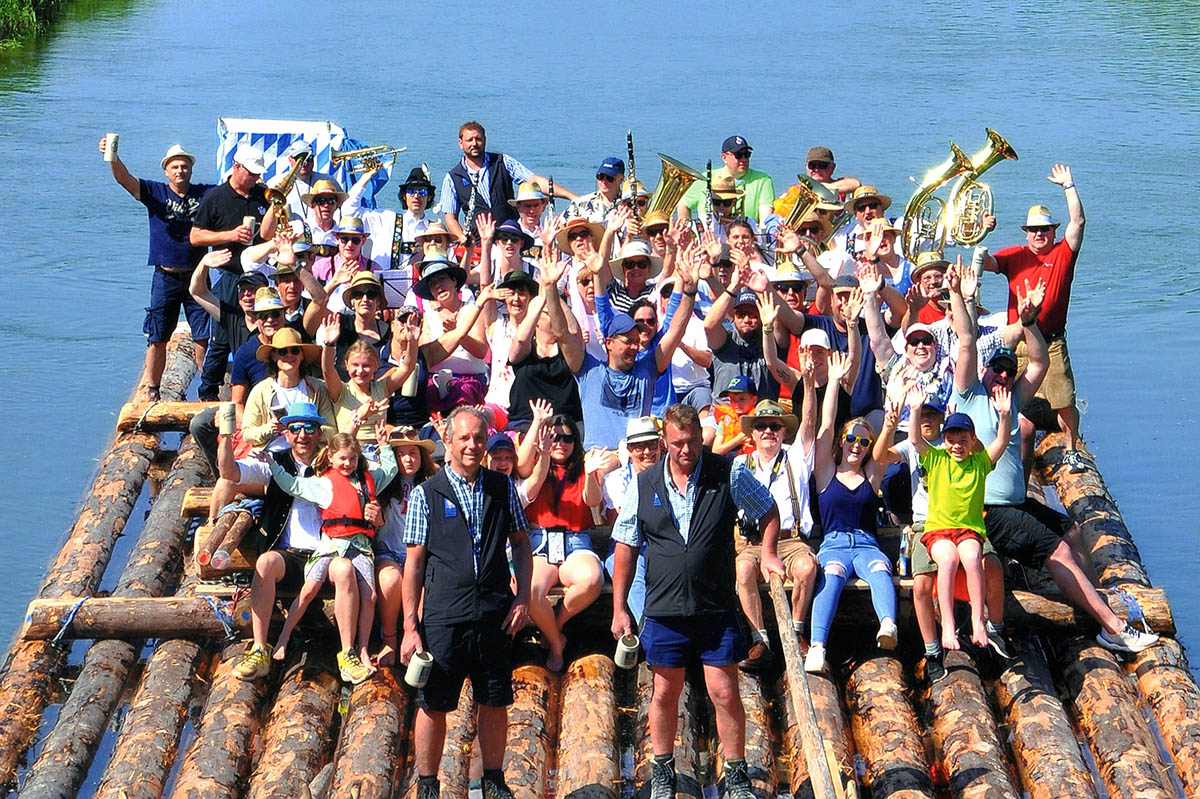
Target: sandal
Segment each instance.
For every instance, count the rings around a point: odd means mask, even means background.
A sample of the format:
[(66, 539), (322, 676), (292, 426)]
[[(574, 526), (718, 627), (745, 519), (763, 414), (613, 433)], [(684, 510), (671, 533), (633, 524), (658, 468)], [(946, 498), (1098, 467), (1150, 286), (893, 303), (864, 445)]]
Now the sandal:
[(157, 402), (161, 400), (160, 391), (160, 387), (156, 385), (151, 386), (146, 386), (145, 388), (147, 399), (152, 402)]

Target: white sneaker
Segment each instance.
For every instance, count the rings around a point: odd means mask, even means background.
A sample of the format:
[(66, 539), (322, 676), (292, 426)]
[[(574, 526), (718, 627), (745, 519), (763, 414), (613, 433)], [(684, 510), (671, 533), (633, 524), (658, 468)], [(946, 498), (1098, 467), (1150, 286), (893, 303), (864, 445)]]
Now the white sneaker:
[(1159, 639), (1158, 634), (1142, 632), (1127, 624), (1122, 630), (1114, 635), (1103, 631), (1096, 636), (1097, 643), (1110, 650), (1132, 653), (1136, 653), (1148, 648), (1156, 643)]
[(877, 644), (881, 649), (892, 650), (896, 648), (898, 641), (898, 627), (892, 619), (884, 619), (881, 623), (876, 638)]
[(812, 644), (809, 648), (804, 663), (804, 668), (807, 673), (819, 673), (825, 671), (826, 667), (825, 646), (822, 644)]
[(1086, 471), (1088, 467), (1083, 455), (1078, 449), (1068, 449), (1063, 451), (1062, 463), (1067, 466), (1070, 473), (1081, 473)]

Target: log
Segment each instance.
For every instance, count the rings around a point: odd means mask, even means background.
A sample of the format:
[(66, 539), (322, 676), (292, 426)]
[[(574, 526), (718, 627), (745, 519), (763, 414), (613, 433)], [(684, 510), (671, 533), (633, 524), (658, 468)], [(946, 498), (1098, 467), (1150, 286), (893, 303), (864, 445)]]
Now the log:
[(554, 767), (554, 752), (556, 747), (561, 677), (541, 665), (527, 664), (514, 668), (513, 677), (514, 701), (508, 712), (508, 729), (504, 768), (505, 780), (516, 799), (542, 799), (546, 796), (548, 780)]
[(1037, 448), (1038, 463), (1044, 482), (1053, 486), (1071, 517), (1079, 524), (1085, 545), (1089, 550), (1101, 584), (1107, 587), (1122, 583), (1134, 583), (1150, 587), (1151, 582), (1127, 527), (1099, 472), (1094, 467), (1079, 473), (1072, 473), (1062, 465), (1064, 436), (1060, 433), (1046, 435)]
[(185, 496), (181, 511), (184, 516), (208, 516), (213, 491), (213, 487), (202, 486), (191, 489)]
[[(680, 708), (675, 746), (673, 751), (677, 776), (676, 797), (691, 797), (695, 799), (702, 797), (699, 762), (699, 738), (695, 723), (697, 714), (695, 710), (694, 689), (690, 682), (685, 682), (680, 699)], [(650, 667), (644, 662), (638, 666), (637, 691), (636, 761), (635, 778), (638, 785), (637, 796), (642, 799), (649, 796), (653, 751), (649, 731), (649, 710), (653, 687), (653, 676)]]
[[(131, 598), (103, 597), (86, 599), (64, 634), (64, 638), (139, 640), (149, 638), (222, 638), (225, 632), (211, 605), (202, 597), (188, 596)], [(30, 604), (20, 635), (26, 640), (49, 640), (58, 632), (64, 619), (79, 600), (74, 597), (54, 600), (36, 599)], [(250, 628), (249, 597), (243, 597), (235, 609), (227, 609), (237, 631), (244, 633)]]
[[(760, 799), (773, 799), (778, 793), (778, 779), (770, 704), (764, 695), (764, 682), (757, 676), (753, 676), (739, 670), (739, 691), (743, 703), (746, 719), (745, 744), (745, 757), (753, 794)], [(718, 779), (723, 779), (725, 758), (722, 746), (717, 742)]]
[[(250, 531), (254, 529), (255, 523), (252, 519), (250, 525), (239, 541), (239, 546), (230, 551), (230, 561), (225, 569), (215, 569), (210, 560), (201, 561), (201, 553), (210, 547), (210, 540), (215, 535), (214, 524), (206, 523), (198, 528), (194, 537), (193, 552), (193, 560), (198, 564), (200, 577), (205, 580), (214, 580), (234, 572), (252, 570), (257, 557), (256, 544)], [(221, 541), (212, 541), (211, 550), (215, 552)]]
[(1200, 693), (1181, 645), (1173, 639), (1161, 638), (1158, 644), (1137, 654), (1133, 661), (1125, 665), (1126, 671), (1135, 677), (1140, 691), (1153, 713), (1164, 742), (1173, 760), (1176, 772), (1188, 796), (1200, 795)]
[(774, 574), (770, 580), (769, 589), (782, 646), (792, 703), (798, 719), (798, 725), (807, 768), (816, 799), (835, 799), (836, 793), (825, 752), (825, 747), (805, 673), (797, 635), (787, 621), (792, 618), (790, 603), (784, 593), (782, 579)]
[(996, 732), (996, 724), (976, 668), (968, 655), (962, 651), (949, 651), (944, 654), (947, 676), (923, 691), (935, 749), (941, 753), (941, 758), (953, 796), (963, 799), (1016, 799), (1017, 793), (1010, 778), (1010, 771)]
[(1152, 733), (1138, 707), (1137, 694), (1125, 673), (1110, 653), (1090, 639), (1078, 638), (1066, 642), (1056, 659), (1069, 695), (1076, 720), (1089, 742), (1098, 769), (1112, 798), (1164, 799), (1175, 795)]
[(906, 687), (902, 665), (893, 657), (879, 655), (863, 661), (851, 670), (847, 683), (847, 703), (850, 709), (851, 727), (857, 749), (865, 759), (872, 796), (896, 799), (934, 799), (934, 789), (921, 735), (914, 712), (906, 697)]
[[(1012, 589), (1006, 594), (1005, 609), (1006, 626), (1016, 630), (1062, 634), (1069, 631), (1077, 633), (1098, 631), (1098, 625), (1089, 614), (1071, 604), (1058, 591), (1039, 593)], [(1164, 590), (1126, 582), (1120, 586), (1137, 600), (1152, 630), (1174, 635), (1176, 629), (1172, 611)], [(1117, 595), (1100, 592), (1115, 614), (1124, 620), (1129, 620), (1129, 609)]]
[[(112, 713), (123, 697), (126, 680), (141, 648), (132, 643), (105, 639), (94, 644), (88, 653), (70, 694), (60, 709), (54, 728), (43, 740), (40, 754), (27, 775), (21, 794), (40, 799), (72, 799), (83, 782)], [(189, 436), (181, 448), (173, 469), (150, 513), (113, 592), (114, 596), (124, 599), (161, 595), (177, 577), (183, 565), (184, 539), (190, 521), (177, 515), (184, 491), (208, 474), (208, 464)]]
[(336, 797), (356, 795), (361, 799), (391, 799), (402, 764), (401, 749), (405, 740), (410, 703), (401, 675), (393, 667), (381, 667), (373, 678), (353, 689), (348, 713), (342, 724), (341, 738), (330, 795)]
[(118, 432), (187, 432), (192, 418), (203, 411), (218, 406), (218, 402), (161, 401), (155, 402), (143, 400), (128, 402), (122, 406), (118, 416), (117, 427)]
[(606, 655), (594, 654), (577, 659), (570, 663), (565, 674), (562, 695), (561, 729), (558, 744), (557, 799), (617, 799), (621, 792), (622, 782), (620, 773), (617, 704), (614, 687), (616, 675), (613, 660)]
[(471, 779), (471, 764), (476, 747), (475, 743), (477, 732), (477, 707), (473, 697), (472, 685), (469, 678), (464, 681), (457, 708), (447, 715), (447, 732), (438, 777), (442, 792), (448, 796), (467, 796)]
[(233, 676), (232, 671), (246, 648), (241, 645), (231, 645), (224, 650), (222, 662), (215, 673), (207, 701), (197, 727), (196, 737), (186, 752), (171, 794), (171, 799), (239, 799), (244, 791), (251, 758), (251, 741), (257, 736), (260, 725), (259, 713), (266, 694), (266, 680), (243, 681)]
[(1027, 639), (1017, 639), (1013, 644), (1014, 659), (989, 686), (1004, 721), (1011, 733), (1009, 742), (1024, 789), (1031, 799), (1096, 799), (1097, 795), (1090, 770), (1082, 759), (1078, 741), (1059, 697), (1045, 660), (1038, 648)]
[[(821, 731), (836, 791), (837, 784), (848, 786), (847, 795), (852, 791), (857, 792), (857, 778), (851, 737), (837, 686), (828, 673), (805, 675), (813, 703), (818, 725)], [(788, 761), (789, 789), (797, 799), (811, 799), (814, 795), (804, 751), (797, 715), (792, 700), (788, 674), (786, 670), (780, 675), (778, 687), (784, 725), (783, 752)]]
[(211, 565), (211, 556), (219, 549), (223, 549), (231, 555), (239, 550), (245, 537), (256, 528), (257, 520), (249, 511), (240, 510), (222, 514), (215, 524), (212, 533), (206, 537), (196, 552), (196, 562), (203, 567), (212, 567), (211, 571), (227, 571), (228, 569), (219, 570)]
[(283, 680), (272, 702), (271, 713), (264, 729), (262, 753), (251, 777), (246, 799), (271, 799), (275, 797), (295, 796), (312, 781), (328, 758), (332, 743), (330, 732), (333, 715), (340, 699), (341, 683), (328, 657), (313, 657), (308, 652), (300, 654), (304, 665), (293, 665), (291, 671)]

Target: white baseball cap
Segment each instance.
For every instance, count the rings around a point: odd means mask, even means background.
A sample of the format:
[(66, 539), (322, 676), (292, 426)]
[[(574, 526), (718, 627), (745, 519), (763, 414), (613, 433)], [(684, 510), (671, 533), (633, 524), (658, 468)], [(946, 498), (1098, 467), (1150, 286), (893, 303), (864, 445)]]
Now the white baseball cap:
[(241, 165), (248, 171), (256, 175), (261, 175), (266, 171), (266, 167), (263, 152), (257, 148), (245, 144), (237, 145), (234, 156), (234, 162)]
[(828, 334), (824, 330), (817, 328), (811, 328), (803, 333), (800, 340), (800, 348), (815, 347), (819, 347), (828, 350), (832, 349)]

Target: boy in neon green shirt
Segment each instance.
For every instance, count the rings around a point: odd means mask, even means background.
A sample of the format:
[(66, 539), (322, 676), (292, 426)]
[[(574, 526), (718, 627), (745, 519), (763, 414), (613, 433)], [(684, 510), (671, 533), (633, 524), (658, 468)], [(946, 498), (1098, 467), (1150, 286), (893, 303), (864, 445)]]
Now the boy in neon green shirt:
[[(959, 564), (965, 571), (971, 614), (972, 627), (971, 642), (980, 647), (988, 647), (988, 640), (984, 619), (984, 580), (981, 557), (982, 540), (985, 533), (983, 513), (986, 477), (1004, 452), (1009, 438), (1010, 395), (1008, 389), (996, 386), (992, 401), (999, 417), (1000, 431), (986, 450), (976, 436), (972, 419), (967, 414), (955, 413), (946, 418), (942, 430), (944, 447), (932, 447), (920, 433), (919, 427), (914, 425), (910, 435), (926, 474), (929, 509), (922, 540), (937, 566), (936, 584), (942, 629), (942, 646), (948, 650), (960, 649), (953, 619), (954, 585)], [(913, 388), (907, 394), (911, 418), (919, 419), (926, 394), (919, 388)]]

